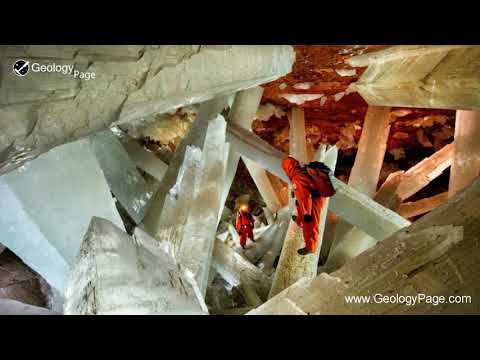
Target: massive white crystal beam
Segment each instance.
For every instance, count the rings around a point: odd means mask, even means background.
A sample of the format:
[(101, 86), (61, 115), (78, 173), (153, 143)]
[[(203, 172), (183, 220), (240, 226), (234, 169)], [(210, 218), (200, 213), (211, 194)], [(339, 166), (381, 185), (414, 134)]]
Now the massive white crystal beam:
[(430, 211), (447, 201), (448, 197), (448, 192), (444, 192), (428, 198), (421, 199), (414, 202), (408, 202), (404, 203), (399, 206), (398, 213), (402, 216), (406, 218), (410, 218), (416, 216), (421, 215)]
[(381, 107), (369, 106), (365, 118), (361, 135), (359, 142), (354, 164), (349, 177), (348, 185), (370, 197), (375, 194), (380, 173), (382, 167), (390, 129), (390, 107)]
[(255, 246), (248, 247), (244, 252), (244, 256), (254, 264), (258, 262), (272, 247), (279, 239), (279, 237), (285, 236), (286, 230), (288, 226), (288, 220), (282, 219), (277, 219), (277, 221), (268, 226), (268, 227), (260, 236), (255, 238)]
[(179, 252), (184, 235), (184, 230), (189, 214), (194, 195), (195, 186), (199, 173), (200, 164), (202, 153), (200, 149), (194, 146), (187, 146), (186, 148), (183, 162), (179, 170), (178, 177), (175, 184), (170, 190), (166, 196), (164, 206), (161, 213), (156, 232), (151, 234), (156, 238), (160, 240), (165, 240), (172, 243), (175, 255)]
[(295, 299), (304, 294), (313, 280), (312, 278), (308, 277), (303, 277), (290, 286), (280, 292), (275, 296), (269, 299), (268, 301), (246, 313), (246, 315), (268, 315), (276, 313), (279, 315), (283, 314), (283, 311), (279, 312), (277, 310), (285, 300), (289, 300), (293, 303), (292, 299)]
[[(296, 292), (292, 291), (288, 298), (305, 312), (312, 314), (473, 314), (478, 312), (478, 305), (473, 299), (480, 295), (480, 290), (476, 284), (480, 265), (478, 261), (479, 251), (478, 245), (480, 225), (478, 208), (480, 204), (480, 180), (477, 179), (472, 185), (407, 228), (402, 230), (355, 258), (330, 276), (322, 274), (305, 287)], [(420, 293), (435, 296), (447, 296), (452, 295), (465, 296), (466, 301), (436, 303), (424, 301), (409, 306), (395, 302), (346, 303), (345, 296), (356, 295), (373, 296), (377, 294), (395, 294), (415, 297)], [(259, 308), (267, 308), (277, 300), (275, 296)]]
[(257, 307), (263, 303), (263, 302), (258, 295), (255, 290), (250, 285), (248, 280), (242, 280), (241, 278), (241, 281), (239, 289), (248, 305), (253, 307)]
[[(237, 92), (228, 116), (228, 123), (236, 124), (245, 129), (250, 130), (251, 124), (259, 106), (263, 92), (263, 88), (259, 86)], [(222, 197), (222, 210), (224, 205), (237, 170), (238, 163), (241, 155), (236, 151), (235, 145), (231, 145), (229, 151), (224, 187)], [(263, 192), (261, 173), (256, 176), (258, 172), (255, 164), (250, 167), (246, 164), (248, 169), (253, 171), (252, 177), (256, 182), (256, 178), (260, 179), (259, 187), (259, 191)], [(263, 169), (258, 169), (260, 171)]]
[(0, 299), (0, 315), (61, 315), (61, 314), (50, 310), (46, 308), (39, 307), (31, 305), (14, 300), (10, 299)]
[(451, 197), (471, 184), (480, 174), (480, 111), (464, 111), (458, 110), (456, 116), (453, 157), (449, 183), (448, 196)]
[(174, 259), (170, 242), (159, 242), (137, 228), (134, 239), (110, 222), (104, 219), (93, 217), (86, 233), (79, 253), (70, 276), (66, 293), (64, 311), (66, 315), (145, 314), (207, 314), (208, 310), (192, 273)]
[(384, 106), (401, 106), (427, 108), (439, 108), (473, 110), (480, 110), (480, 46), (441, 46), (410, 45), (406, 46), (394, 46), (385, 50), (366, 54), (350, 58), (346, 61), (352, 66), (369, 66), (355, 84), (355, 88), (369, 105)]
[(43, 277), (51, 285), (63, 293), (69, 269), (79, 249), (84, 234), (92, 216), (100, 216), (106, 218), (123, 228), (123, 224), (117, 211), (109, 189), (88, 140), (80, 140), (56, 148), (15, 170), (0, 177), (0, 240), (29, 266)]
[[(348, 181), (348, 185), (361, 192), (369, 197), (373, 197), (376, 190), (379, 177), (383, 162), (390, 130), (390, 107), (377, 107), (369, 106), (366, 115), (354, 163)], [(353, 257), (376, 242), (369, 235), (359, 229), (354, 229), (354, 227), (341, 219), (338, 225), (339, 229), (343, 229), (338, 234), (332, 246), (331, 256), (334, 257), (338, 247), (341, 247), (343, 242), (347, 242), (352, 243), (350, 254), (345, 254), (347, 258)]]
[[(342, 266), (345, 262), (361, 253), (376, 244), (377, 240), (366, 234), (361, 229), (353, 227), (346, 222), (338, 224), (343, 225), (337, 233), (341, 241), (333, 247), (323, 268), (323, 271), (330, 272)], [(404, 171), (399, 171), (389, 175), (378, 191), (374, 196), (374, 200), (383, 206), (394, 211), (398, 210), (401, 200), (396, 193), (396, 191), (402, 179)]]
[(158, 184), (154, 183), (148, 183), (138, 171), (135, 165), (131, 160), (128, 154), (118, 139), (109, 129), (105, 131), (96, 133), (89, 137), (90, 143), (107, 182), (112, 192), (136, 224), (140, 223), (144, 216), (147, 207), (151, 198), (157, 189)]
[(405, 200), (429, 184), (432, 180), (441, 175), (443, 171), (451, 165), (453, 156), (454, 146), (452, 142), (439, 150), (429, 157), (422, 160), (403, 174), (402, 180), (398, 186), (396, 194), (401, 200)]
[[(292, 46), (202, 46), (198, 45), (122, 46), (109, 47), (75, 46), (56, 48), (52, 46), (40, 47), (8, 46), (4, 48), (0, 74), (2, 80), (0, 91), (0, 173), (7, 172), (53, 147), (87, 136), (92, 133), (105, 129), (113, 124), (144, 122), (152, 121), (155, 114), (167, 112), (187, 105), (201, 102), (274, 80), (290, 72), (295, 56)], [(20, 79), (12, 71), (13, 63), (20, 58), (32, 61), (53, 61), (59, 65), (72, 65), (79, 70), (96, 74), (95, 79), (86, 80), (59, 73), (40, 73)]]
[(403, 178), (405, 171), (401, 170), (389, 174), (383, 184), (382, 184), (373, 198), (377, 202), (382, 205), (396, 212), (402, 200), (400, 198), (397, 194), (397, 190)]
[[(268, 309), (262, 309), (262, 311), (256, 311), (256, 309), (248, 312), (244, 315), (303, 315), (308, 315), (303, 310), (298, 307), (298, 305), (288, 298), (283, 298), (273, 305), (269, 306)], [(252, 312), (255, 311), (255, 313)]]
[[(328, 210), (330, 199), (326, 199), (322, 212), (319, 225), (319, 234), (316, 252), (306, 256), (298, 255), (297, 250), (305, 246), (304, 243), (303, 233), (300, 227), (291, 219), (289, 226), (273, 281), (272, 287), (269, 294), (269, 298), (271, 298), (303, 277), (307, 277), (314, 278), (317, 274), (318, 262)], [(320, 148), (315, 158), (316, 161), (324, 162), (333, 172), (335, 168), (339, 151), (335, 145), (325, 152), (325, 148)]]
[(177, 258), (179, 262), (192, 271), (196, 278), (202, 294), (205, 296), (214, 243), (219, 217), (225, 173), (226, 151), (225, 135), (226, 123), (223, 116), (219, 115), (209, 122), (202, 153), (202, 157), (199, 169), (200, 171), (195, 182), (194, 193), (184, 231)]
[(271, 285), (271, 278), (265, 274), (258, 268), (229, 246), (216, 238), (213, 254), (213, 259), (212, 264), (215, 270), (229, 283), (233, 286), (239, 286), (243, 282), (247, 281), (250, 287), (252, 287), (262, 299), (266, 299), (269, 290)]
[(262, 198), (265, 202), (268, 209), (272, 212), (277, 212), (283, 205), (279, 194), (276, 189), (272, 183), (265, 170), (255, 163), (247, 158), (242, 158)]
[(207, 101), (216, 96), (224, 95), (272, 81), (290, 72), (295, 56), (292, 46), (261, 46), (237, 45), (216, 46), (204, 45), (199, 48), (198, 52), (174, 67), (165, 67), (146, 81), (143, 87), (129, 96), (120, 116), (119, 122), (128, 122), (153, 113), (163, 113), (181, 106)]
[(227, 106), (228, 100), (226, 96), (203, 103), (200, 107), (198, 114), (187, 135), (181, 142), (175, 151), (174, 155), (154, 197), (143, 221), (145, 229), (151, 234), (155, 236), (160, 230), (160, 217), (164, 207), (165, 198), (167, 194), (176, 182), (180, 168), (184, 159), (185, 152), (187, 145), (193, 145), (200, 148), (203, 148), (205, 138), (209, 121), (217, 118), (217, 115)]
[(289, 133), (289, 149), (290, 155), (294, 156), (300, 163), (305, 164), (308, 162), (307, 147), (306, 141), (305, 126), (305, 120), (303, 108), (299, 107), (293, 107), (290, 112), (288, 117), (290, 126)]
[(136, 165), (136, 166), (154, 177), (157, 181), (161, 181), (166, 171), (167, 171), (168, 165), (152, 153), (144, 148), (133, 139), (126, 135), (120, 137), (121, 142), (128, 154), (130, 158)]
[[(329, 206), (332, 211), (353, 225), (357, 226), (370, 235), (377, 239), (382, 239), (390, 235), (397, 230), (409, 224), (409, 222), (394, 212), (380, 205), (368, 197), (345, 184), (337, 179), (333, 178), (332, 180), (337, 190), (336, 195), (331, 198)], [(283, 171), (281, 167), (281, 161), (285, 156), (285, 154), (274, 148), (254, 134), (231, 124), (227, 128), (227, 141), (234, 143), (240, 153), (261, 166), (283, 180), (289, 182), (288, 178)]]
[[(251, 125), (256, 114), (262, 97), (263, 91), (263, 87), (255, 87), (237, 93), (229, 115), (228, 122), (236, 125), (246, 130), (251, 131)], [(264, 169), (263, 169), (255, 163), (246, 158), (242, 158), (258, 189), (260, 194), (271, 211), (276, 212), (282, 205), (279, 196), (267, 175)], [(240, 156), (236, 150), (234, 143), (231, 147), (231, 152), (227, 166), (228, 170), (224, 191), (224, 199), (226, 199), (235, 174)]]

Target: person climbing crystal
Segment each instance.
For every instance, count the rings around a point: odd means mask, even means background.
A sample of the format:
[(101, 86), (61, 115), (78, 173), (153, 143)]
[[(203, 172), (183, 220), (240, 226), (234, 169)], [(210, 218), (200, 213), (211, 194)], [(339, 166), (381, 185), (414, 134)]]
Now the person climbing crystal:
[(254, 218), (250, 211), (249, 205), (243, 203), (239, 208), (237, 212), (236, 221), (235, 227), (240, 236), (240, 244), (243, 249), (245, 249), (246, 243), (248, 238), (255, 242), (253, 233), (254, 223)]
[(331, 171), (325, 164), (315, 161), (310, 163), (303, 167), (300, 164), (297, 160), (290, 156), (282, 161), (282, 167), (286, 174), (289, 178), (293, 185), (292, 197), (296, 199), (295, 203), (296, 205), (297, 215), (293, 215), (292, 218), (301, 229), (302, 227), (305, 246), (297, 251), (300, 255), (306, 255), (316, 252), (319, 233), (319, 226), (321, 213), (325, 203), (325, 198), (333, 196), (336, 191), (330, 179)]

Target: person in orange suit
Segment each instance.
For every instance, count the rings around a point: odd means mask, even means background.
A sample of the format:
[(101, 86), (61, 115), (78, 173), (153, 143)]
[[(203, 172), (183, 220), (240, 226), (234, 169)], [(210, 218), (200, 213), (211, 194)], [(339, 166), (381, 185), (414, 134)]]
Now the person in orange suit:
[(235, 227), (240, 236), (240, 244), (243, 249), (245, 249), (247, 238), (250, 238), (253, 242), (254, 240), (253, 230), (254, 226), (254, 218), (250, 212), (249, 205), (244, 204), (239, 207), (236, 218), (236, 222)]
[(327, 166), (320, 162), (314, 162), (310, 163), (303, 168), (298, 161), (292, 157), (288, 157), (282, 161), (282, 167), (292, 183), (294, 188), (292, 195), (296, 200), (297, 216), (293, 215), (292, 218), (303, 231), (303, 235), (305, 243), (305, 247), (297, 251), (301, 256), (316, 252), (319, 233), (320, 216), (325, 203), (326, 198), (335, 195), (335, 189), (329, 178), (331, 171)]

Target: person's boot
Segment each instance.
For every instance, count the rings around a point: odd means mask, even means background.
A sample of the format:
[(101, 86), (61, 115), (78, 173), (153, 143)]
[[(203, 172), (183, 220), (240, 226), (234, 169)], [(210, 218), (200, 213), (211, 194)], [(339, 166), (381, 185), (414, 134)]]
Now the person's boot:
[(302, 248), (298, 250), (297, 251), (298, 254), (303, 256), (305, 255), (312, 254), (315, 252), (310, 250), (305, 247), (303, 248)]

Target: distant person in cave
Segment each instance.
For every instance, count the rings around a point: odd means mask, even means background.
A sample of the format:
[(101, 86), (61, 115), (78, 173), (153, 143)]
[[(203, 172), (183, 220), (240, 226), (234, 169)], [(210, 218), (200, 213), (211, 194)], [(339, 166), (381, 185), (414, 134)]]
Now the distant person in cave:
[(247, 238), (250, 238), (253, 242), (254, 240), (253, 230), (254, 226), (254, 218), (250, 211), (250, 208), (248, 204), (241, 204), (237, 212), (236, 221), (235, 227), (240, 236), (240, 244), (243, 250), (245, 249)]
[(289, 178), (293, 185), (292, 197), (296, 198), (296, 205), (297, 215), (293, 215), (292, 218), (301, 229), (302, 227), (305, 246), (297, 251), (300, 255), (304, 255), (316, 253), (319, 234), (319, 226), (321, 213), (324, 207), (326, 198), (335, 195), (335, 189), (330, 179), (331, 171), (325, 164), (316, 161), (310, 163), (303, 167), (300, 164), (297, 160), (290, 156), (282, 161), (282, 167), (286, 174)]

